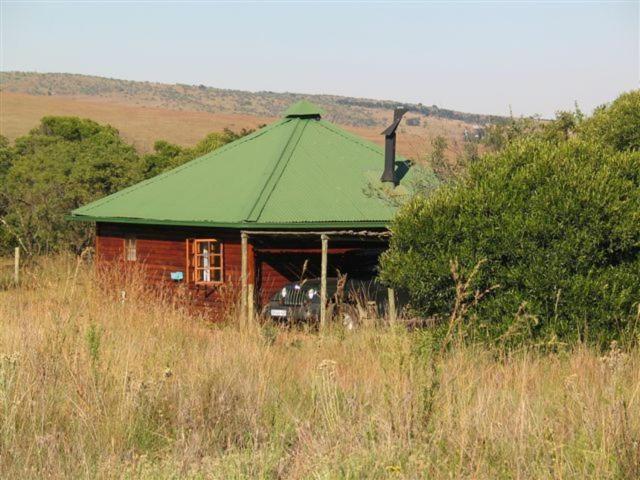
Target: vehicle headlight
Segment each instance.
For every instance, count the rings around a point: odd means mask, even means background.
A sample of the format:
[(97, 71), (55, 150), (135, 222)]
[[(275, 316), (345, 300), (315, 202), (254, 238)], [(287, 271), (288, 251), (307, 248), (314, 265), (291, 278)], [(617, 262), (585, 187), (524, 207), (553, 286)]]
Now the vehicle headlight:
[(286, 287), (283, 287), (281, 291), (281, 295), (283, 298), (286, 297), (287, 292)]
[(316, 294), (317, 293), (315, 289), (310, 289), (307, 291), (307, 295), (310, 300), (313, 299), (313, 298)]

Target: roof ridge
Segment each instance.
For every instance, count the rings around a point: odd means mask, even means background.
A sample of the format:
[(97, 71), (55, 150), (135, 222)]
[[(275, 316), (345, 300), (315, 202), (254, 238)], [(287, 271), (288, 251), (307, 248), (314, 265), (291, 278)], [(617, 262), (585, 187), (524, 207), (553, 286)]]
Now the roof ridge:
[(257, 198), (244, 221), (256, 222), (260, 216), (287, 166), (308, 123), (315, 120), (295, 118), (297, 123), (288, 139)]
[(276, 122), (260, 129), (246, 136), (229, 143), (210, 152), (187, 162), (172, 169), (150, 178), (137, 183), (119, 191), (102, 198), (94, 201), (75, 210), (90, 210), (109, 203), (138, 189), (154, 183), (188, 168), (192, 167), (203, 162), (252, 140), (256, 139), (270, 131), (287, 123), (292, 119), (284, 118)]
[(293, 118), (320, 118), (324, 112), (319, 107), (305, 99), (301, 99), (301, 100), (291, 105), (287, 109), (283, 114), (284, 117)]

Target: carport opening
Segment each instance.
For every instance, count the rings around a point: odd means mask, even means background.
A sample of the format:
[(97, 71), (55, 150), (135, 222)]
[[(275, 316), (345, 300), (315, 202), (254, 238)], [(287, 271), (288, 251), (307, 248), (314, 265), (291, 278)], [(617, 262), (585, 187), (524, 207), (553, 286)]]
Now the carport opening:
[(255, 278), (258, 301), (262, 306), (286, 284), (307, 279), (320, 279), (322, 274), (322, 234), (327, 236), (326, 274), (328, 278), (344, 275), (348, 278), (368, 280), (376, 277), (379, 258), (388, 245), (389, 232), (367, 232), (363, 231), (335, 232), (246, 232), (253, 248), (255, 265)]

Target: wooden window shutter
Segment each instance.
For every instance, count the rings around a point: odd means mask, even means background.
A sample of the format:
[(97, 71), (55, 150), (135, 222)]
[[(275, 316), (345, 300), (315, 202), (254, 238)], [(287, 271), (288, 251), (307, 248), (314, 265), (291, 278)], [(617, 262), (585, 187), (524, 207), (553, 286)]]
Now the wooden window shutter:
[(196, 272), (194, 263), (195, 255), (195, 240), (192, 238), (188, 238), (186, 241), (186, 278), (187, 282), (195, 282), (195, 272)]

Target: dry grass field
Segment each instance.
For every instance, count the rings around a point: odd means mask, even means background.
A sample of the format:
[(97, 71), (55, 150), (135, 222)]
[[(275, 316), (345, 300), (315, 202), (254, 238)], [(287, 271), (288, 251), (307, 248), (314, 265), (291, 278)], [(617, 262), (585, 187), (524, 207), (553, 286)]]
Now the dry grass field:
[(640, 477), (640, 351), (612, 351), (602, 354), (580, 345), (550, 355), (526, 349), (512, 353), (461, 345), (444, 354), (432, 353), (428, 333), (381, 325), (349, 332), (335, 325), (322, 335), (264, 325), (241, 330), (235, 322), (216, 326), (186, 312), (161, 295), (146, 294), (138, 276), (102, 275), (71, 257), (57, 257), (30, 264), (20, 287), (0, 290), (0, 478), (406, 478), (631, 479)]
[(0, 133), (12, 140), (26, 133), (37, 125), (42, 117), (47, 115), (76, 116), (88, 118), (100, 123), (109, 124), (118, 129), (124, 138), (142, 152), (152, 151), (155, 140), (163, 139), (181, 145), (188, 146), (193, 145), (209, 133), (227, 128), (238, 131), (244, 128), (255, 128), (262, 124), (273, 121), (273, 118), (261, 118), (248, 115), (216, 114), (195, 111), (173, 110), (163, 108), (131, 105), (87, 98), (83, 99), (63, 97), (38, 96), (20, 93), (0, 92)]
[[(42, 117), (48, 115), (77, 116), (112, 125), (119, 130), (123, 137), (141, 152), (151, 152), (155, 141), (161, 139), (184, 146), (194, 145), (207, 134), (227, 128), (236, 131), (246, 128), (255, 128), (262, 124), (273, 122), (277, 117), (258, 117), (246, 114), (220, 113), (144, 105), (118, 98), (110, 99), (83, 96), (48, 96), (2, 91), (0, 95), (0, 134), (12, 140), (26, 133), (37, 125)], [(448, 154), (452, 157), (462, 152), (463, 131), (470, 126), (462, 121), (434, 117), (424, 120), (420, 126), (402, 126), (398, 138), (398, 148), (400, 153), (415, 160), (423, 160), (431, 150), (431, 140), (440, 135), (446, 137), (449, 145)], [(380, 145), (384, 143), (381, 127), (362, 127), (343, 125), (346, 129)], [(393, 114), (389, 110), (389, 120)], [(385, 123), (388, 119), (380, 119)]]

